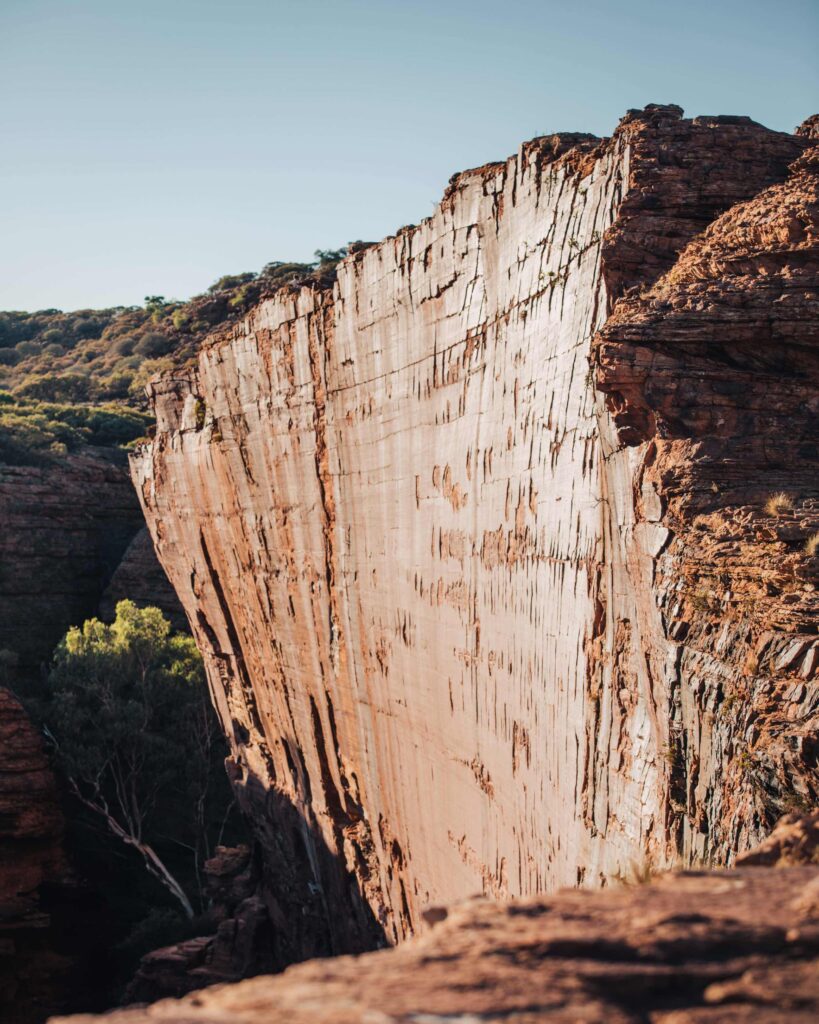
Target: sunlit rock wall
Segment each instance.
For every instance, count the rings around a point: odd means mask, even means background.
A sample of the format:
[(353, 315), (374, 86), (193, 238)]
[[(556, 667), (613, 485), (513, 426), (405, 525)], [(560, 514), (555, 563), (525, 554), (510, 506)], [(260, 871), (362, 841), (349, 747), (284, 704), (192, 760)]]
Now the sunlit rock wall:
[(432, 218), (345, 259), (332, 292), (293, 288), (261, 303), (238, 328), (213, 339), (201, 354), (198, 374), (167, 375), (151, 388), (159, 425), (155, 442), (133, 458), (132, 469), (158, 553), (188, 613), (233, 750), (231, 773), (266, 854), (268, 910), (281, 932), (279, 960), (391, 941), (418, 926), (423, 908), (481, 891), (500, 898), (624, 875), (647, 858), (660, 864), (678, 856), (680, 839), (670, 820), (669, 711), (673, 697), (662, 666), (674, 659), (652, 591), (654, 563), (669, 535), (638, 479), (643, 450), (625, 447), (590, 364), (593, 339), (622, 289), (652, 281), (672, 263), (678, 250), (722, 210), (782, 177), (803, 144), (742, 119), (682, 121), (678, 107), (629, 114), (611, 141), (570, 135), (534, 140), (510, 160), (456, 176)]

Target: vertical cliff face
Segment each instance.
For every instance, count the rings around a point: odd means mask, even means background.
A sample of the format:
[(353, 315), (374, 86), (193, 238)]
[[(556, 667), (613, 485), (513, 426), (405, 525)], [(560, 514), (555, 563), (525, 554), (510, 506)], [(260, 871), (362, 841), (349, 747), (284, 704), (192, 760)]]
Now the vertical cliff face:
[[(781, 180), (810, 140), (770, 132), (742, 117), (683, 120), (679, 108), (656, 107), (627, 115), (610, 141), (566, 135), (534, 140), (509, 160), (455, 176), (433, 217), (343, 261), (334, 289), (280, 292), (202, 350), (198, 372), (165, 376), (151, 388), (158, 422), (156, 439), (131, 464), (153, 539), (205, 656), (214, 699), (231, 742), (233, 776), (267, 859), (267, 908), (280, 930), (279, 960), (399, 939), (418, 925), (423, 908), (480, 891), (499, 897), (534, 893), (560, 885), (601, 882), (648, 858), (659, 864), (703, 848), (696, 801), (680, 810), (681, 763), (712, 748), (687, 688), (698, 651), (668, 629), (668, 607), (678, 566), (663, 560), (674, 545), (694, 575), (696, 555), (669, 514), (670, 499), (648, 471), (657, 464), (653, 424), (628, 435), (628, 418), (640, 403), (617, 388), (618, 357), (599, 339), (617, 297), (650, 288), (688, 242), (723, 211)], [(724, 862), (762, 825), (738, 806), (735, 823), (709, 852)], [(694, 442), (674, 465), (696, 462)]]
[(16, 698), (0, 686), (0, 1016), (12, 1024), (29, 1024), (64, 1006), (66, 976), (71, 961), (54, 950), (57, 943), (44, 889), (66, 882), (68, 871), (62, 844), (63, 823), (55, 781), (48, 764), (41, 739)]

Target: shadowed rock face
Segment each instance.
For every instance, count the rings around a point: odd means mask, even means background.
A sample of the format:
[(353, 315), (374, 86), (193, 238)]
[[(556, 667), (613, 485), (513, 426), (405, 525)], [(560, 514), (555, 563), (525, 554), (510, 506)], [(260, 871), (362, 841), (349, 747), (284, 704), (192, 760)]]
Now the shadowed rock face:
[(35, 669), (50, 658), (54, 647), (69, 626), (96, 613), (98, 600), (133, 535), (140, 529), (140, 512), (128, 490), (122, 453), (93, 450), (44, 467), (0, 466), (0, 511), (3, 517), (3, 530), (0, 536), (0, 647), (10, 648), (20, 656), (24, 668)]
[[(550, 897), (499, 905), (477, 900), (435, 915), (444, 920), (427, 933), (393, 950), (298, 965), (282, 975), (211, 988), (184, 999), (119, 1011), (104, 1019), (112, 1024), (263, 1024), (274, 1020), (297, 1024), (419, 1024), (502, 1022), (513, 1024), (597, 1022), (609, 1024), (714, 1024), (815, 1021), (819, 1008), (819, 872), (815, 862), (818, 815), (811, 820), (785, 822), (774, 836), (784, 862), (803, 865), (780, 869), (748, 868), (725, 872), (686, 872), (664, 876), (647, 885), (619, 887), (609, 892), (567, 891)], [(70, 1018), (73, 1024), (91, 1024), (95, 1017)], [(767, 862), (777, 858), (768, 848)]]
[(44, 889), (67, 882), (69, 873), (62, 845), (63, 823), (55, 782), (40, 738), (15, 696), (0, 686), (0, 1018), (13, 1024), (42, 1020), (45, 1014), (66, 1006), (63, 997), (70, 960), (55, 951), (55, 935)]
[[(750, 477), (734, 465), (750, 422), (740, 410), (750, 387), (777, 383), (782, 424), (805, 400), (809, 382), (754, 356), (732, 392), (733, 363), (723, 363), (709, 391), (734, 411), (718, 424), (706, 414), (677, 419), (680, 444), (665, 457), (661, 412), (678, 401), (652, 390), (654, 354), (644, 374), (627, 324), (640, 317), (651, 286), (668, 287), (680, 250), (726, 210), (780, 184), (811, 139), (770, 132), (745, 118), (682, 118), (678, 107), (653, 107), (628, 114), (610, 141), (569, 135), (534, 140), (509, 160), (455, 176), (433, 217), (343, 261), (334, 289), (281, 292), (203, 349), (197, 372), (166, 375), (151, 388), (158, 421), (156, 440), (133, 459), (132, 470), (158, 554), (184, 606), (207, 664), (214, 700), (232, 745), (231, 772), (266, 859), (262, 896), (289, 946), (275, 962), (394, 941), (418, 927), (424, 908), (481, 892), (501, 899), (628, 874), (633, 863), (702, 855), (724, 864), (768, 829), (771, 820), (751, 776), (737, 779), (771, 718), (740, 710), (738, 701), (765, 689), (777, 714), (759, 791), (800, 761), (798, 792), (815, 792), (813, 641), (805, 623), (813, 593), (805, 590), (724, 617), (696, 598), (701, 578), (715, 570), (715, 550), (699, 547), (694, 522), (703, 454), (746, 485), (742, 505), (762, 506), (773, 476)], [(754, 580), (784, 560), (778, 540), (746, 532), (736, 563)], [(776, 483), (799, 491), (799, 532), (810, 526), (817, 480), (786, 460)], [(780, 311), (789, 273), (772, 280), (758, 268), (749, 272), (747, 304)], [(682, 358), (669, 334), (673, 378), (696, 406), (703, 354)], [(758, 336), (762, 313), (743, 320), (756, 352), (789, 344), (786, 330)], [(815, 265), (815, 250), (784, 247), (776, 266)], [(807, 327), (793, 364), (805, 375), (811, 335)], [(793, 711), (782, 712), (786, 686), (802, 686)], [(797, 304), (806, 323), (816, 320), (815, 296)], [(757, 443), (757, 467), (780, 439)], [(714, 226), (727, 253), (735, 235)], [(694, 302), (686, 323), (708, 321)], [(758, 653), (754, 664), (740, 657), (744, 644)], [(759, 646), (775, 619), (778, 636)], [(793, 572), (808, 564), (793, 550)]]
[[(0, 646), (18, 654), (23, 675), (35, 676), (67, 629), (100, 612), (99, 602), (107, 588), (105, 612), (112, 615), (116, 599), (133, 596), (134, 600), (158, 605), (180, 619), (179, 606), (150, 546), (131, 543), (145, 527), (128, 478), (124, 454), (112, 449), (90, 449), (43, 467), (0, 465), (0, 516), (3, 526), (0, 536)], [(139, 579), (133, 595), (128, 590)]]

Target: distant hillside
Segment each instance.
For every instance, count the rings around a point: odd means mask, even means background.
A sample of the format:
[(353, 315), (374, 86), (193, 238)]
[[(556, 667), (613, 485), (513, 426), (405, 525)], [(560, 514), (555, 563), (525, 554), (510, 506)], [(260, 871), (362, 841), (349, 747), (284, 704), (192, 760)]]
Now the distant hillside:
[(306, 282), (331, 283), (338, 262), (348, 249), (317, 251), (315, 263), (271, 262), (259, 273), (249, 272), (221, 277), (206, 292), (187, 301), (168, 300), (161, 296), (147, 296), (143, 306), (65, 312), (53, 309), (32, 312), (0, 311), (0, 461), (12, 465), (39, 464), (58, 458), (87, 444), (122, 447), (145, 435), (152, 419), (145, 406), (144, 386), (155, 373), (191, 362), (201, 342), (214, 328), (240, 318), (262, 297), (288, 285)]

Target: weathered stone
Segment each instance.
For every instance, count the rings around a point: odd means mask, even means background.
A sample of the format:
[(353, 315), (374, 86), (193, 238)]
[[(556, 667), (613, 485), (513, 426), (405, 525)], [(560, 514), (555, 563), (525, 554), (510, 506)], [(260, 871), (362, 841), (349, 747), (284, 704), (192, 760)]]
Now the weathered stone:
[[(672, 536), (646, 579), (658, 607), (676, 606), (690, 627), (664, 668), (655, 661), (653, 671), (663, 697), (673, 755), (669, 782), (678, 795), (669, 808), (668, 825), (685, 851), (724, 863), (763, 837), (783, 811), (814, 806), (819, 796), (819, 691), (813, 678), (819, 604), (814, 561), (805, 550), (806, 541), (819, 527), (819, 165), (813, 147), (795, 161), (787, 180), (728, 210), (682, 252), (673, 268), (651, 288), (622, 298), (595, 340), (596, 382), (614, 419), (616, 434), (608, 467), (636, 467), (637, 479), (649, 482), (663, 497), (663, 523)], [(791, 507), (773, 514), (765, 510), (768, 497), (781, 491)]]
[(142, 958), (138, 971), (128, 987), (124, 1002), (147, 1002), (170, 996), (178, 996), (207, 985), (249, 977), (263, 972), (273, 960), (271, 924), (267, 909), (256, 893), (259, 883), (251, 852), (247, 845), (233, 848), (218, 847), (214, 856), (204, 864), (205, 890), (211, 903), (207, 918), (213, 933), (156, 950)]
[(755, 848), (737, 856), (737, 864), (745, 866), (762, 865), (779, 867), (800, 864), (819, 864), (819, 811), (809, 815), (790, 814), (780, 819), (772, 833)]
[[(432, 217), (344, 260), (334, 288), (283, 291), (203, 348), (197, 373), (173, 373), (152, 385), (158, 435), (131, 463), (156, 548), (191, 621), (232, 751), (232, 776), (265, 858), (261, 892), (274, 926), (273, 966), (320, 953), (355, 950), (403, 937), (419, 927), (425, 910), (480, 891), (499, 899), (627, 875), (635, 861), (661, 865), (697, 855), (724, 864), (767, 832), (790, 794), (815, 795), (815, 716), (781, 714), (783, 680), (772, 662), (782, 638), (802, 644), (815, 630), (816, 590), (808, 591), (809, 560), (779, 539), (754, 540), (768, 489), (795, 489), (802, 530), (816, 523), (819, 506), (807, 428), (816, 422), (815, 184), (807, 137), (773, 133), (742, 117), (683, 120), (678, 108), (656, 106), (628, 114), (610, 141), (574, 136), (534, 140), (508, 161), (456, 175)], [(699, 242), (687, 243), (726, 210)]]
[[(619, 887), (609, 892), (577, 891), (502, 905), (477, 900), (454, 908), (433, 929), (393, 950), (297, 965), (281, 975), (210, 988), (182, 999), (120, 1010), (105, 1018), (107, 1024), (331, 1024), (534, 1024), (541, 1021), (598, 1024), (740, 1024), (809, 1024), (819, 1012), (819, 900), (805, 899), (812, 891), (819, 896), (819, 867), (773, 870), (750, 868), (720, 873), (691, 872), (664, 876), (647, 885)], [(100, 1018), (78, 1017), (71, 1024), (90, 1024)]]
[(66, 979), (71, 963), (69, 957), (55, 951), (56, 942), (45, 889), (67, 882), (68, 870), (62, 845), (63, 819), (59, 808), (56, 786), (40, 738), (17, 699), (7, 690), (0, 687), (0, 1019), (9, 1024), (30, 1024), (63, 1007)]

